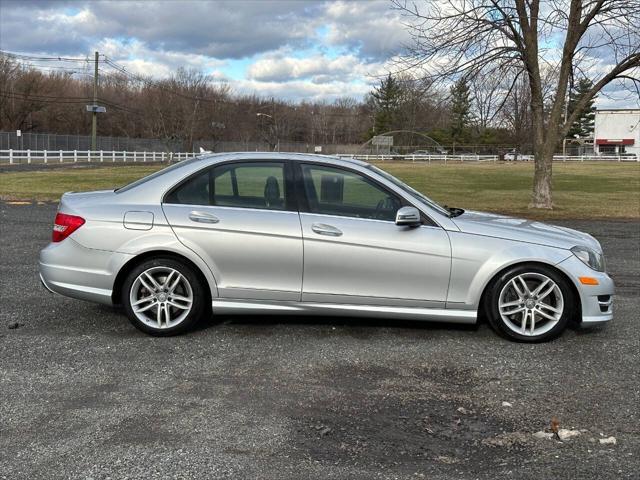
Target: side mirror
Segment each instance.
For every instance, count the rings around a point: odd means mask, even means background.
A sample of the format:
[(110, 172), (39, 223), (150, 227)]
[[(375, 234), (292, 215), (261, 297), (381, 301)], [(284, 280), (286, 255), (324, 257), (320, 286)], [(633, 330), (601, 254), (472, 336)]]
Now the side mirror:
[(397, 211), (395, 223), (399, 226), (411, 226), (409, 227), (419, 226), (421, 222), (420, 212), (414, 207), (406, 206), (402, 207)]

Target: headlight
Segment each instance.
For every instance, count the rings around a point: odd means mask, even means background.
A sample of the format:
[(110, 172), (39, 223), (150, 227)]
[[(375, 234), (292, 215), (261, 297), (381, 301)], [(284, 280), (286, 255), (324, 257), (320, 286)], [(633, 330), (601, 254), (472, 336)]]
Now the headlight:
[(576, 257), (577, 257), (584, 263), (591, 268), (597, 271), (601, 272), (605, 272), (605, 263), (603, 254), (583, 246), (574, 246), (571, 250)]

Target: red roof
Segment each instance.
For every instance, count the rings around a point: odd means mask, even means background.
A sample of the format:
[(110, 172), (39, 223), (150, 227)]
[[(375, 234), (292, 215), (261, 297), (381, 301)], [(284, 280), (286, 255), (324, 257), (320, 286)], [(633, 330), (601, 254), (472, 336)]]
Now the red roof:
[(596, 145), (633, 145), (634, 143), (634, 139), (596, 139), (595, 141)]

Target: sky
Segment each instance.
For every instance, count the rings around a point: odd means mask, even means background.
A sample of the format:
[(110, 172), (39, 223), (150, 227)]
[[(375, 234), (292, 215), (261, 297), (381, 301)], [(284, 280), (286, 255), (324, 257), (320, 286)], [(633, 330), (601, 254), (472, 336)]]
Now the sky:
[(329, 100), (346, 96), (361, 99), (389, 68), (393, 57), (409, 39), (398, 12), (392, 9), (389, 0), (338, 1), (286, 0), (187, 1), (26, 1), (0, 0), (0, 49), (14, 53), (76, 57), (92, 55), (95, 49), (132, 72), (164, 78), (179, 67), (199, 69), (218, 81), (227, 82), (237, 93), (253, 93), (293, 100)]
[[(56, 0), (0, 0), (0, 50), (31, 55), (78, 57), (92, 56), (96, 50), (133, 73), (159, 78), (168, 76), (179, 67), (199, 69), (209, 75), (214, 81), (227, 82), (235, 93), (245, 93), (296, 101), (332, 100), (344, 96), (360, 99), (394, 67), (394, 60), (410, 39), (400, 14), (388, 0), (238, 0), (198, 1), (148, 0), (139, 1), (119, 0), (104, 1)], [(611, 96), (598, 99), (598, 107), (625, 107), (629, 96), (611, 89)]]

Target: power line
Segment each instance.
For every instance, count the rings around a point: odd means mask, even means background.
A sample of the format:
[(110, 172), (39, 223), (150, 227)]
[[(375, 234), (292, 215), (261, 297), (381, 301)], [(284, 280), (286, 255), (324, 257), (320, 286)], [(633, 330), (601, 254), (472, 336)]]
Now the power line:
[(46, 61), (78, 62), (90, 63), (92, 61), (88, 58), (79, 58), (63, 57), (59, 56), (55, 57), (41, 56), (28, 55), (18, 54), (10, 52), (0, 50), (0, 54), (11, 58), (23, 60)]
[(7, 98), (25, 101), (32, 100), (36, 102), (44, 103), (65, 104), (81, 104), (86, 103), (87, 99), (82, 100), (69, 98), (70, 99), (64, 98), (41, 98), (33, 96), (23, 95), (16, 94), (11, 92), (4, 92), (0, 91), (0, 95)]
[[(32, 100), (43, 103), (62, 104), (84, 104), (93, 100), (90, 96), (83, 97), (77, 97), (69, 96), (65, 97), (41, 94), (29, 94), (21, 92), (0, 91), (0, 96), (25, 101)], [(129, 108), (121, 104), (99, 97), (98, 102), (113, 108), (135, 114), (142, 115), (142, 113), (138, 110)]]
[[(115, 62), (105, 55), (100, 54), (104, 63), (108, 65), (119, 73), (134, 81), (140, 82), (165, 92), (176, 96), (194, 101), (200, 101), (212, 103), (220, 103), (220, 100), (209, 98), (202, 96), (197, 96), (184, 93), (168, 88), (153, 80), (149, 77), (145, 77), (131, 72), (124, 66)], [(34, 62), (52, 62), (56, 61), (63, 62), (79, 62), (84, 63), (86, 67), (93, 61), (88, 58), (56, 57), (28, 55), (18, 54), (0, 50), (0, 54), (13, 59)], [(41, 70), (48, 68), (53, 69), (76, 71), (77, 69), (70, 67), (39, 65), (30, 65), (34, 68)], [(93, 77), (89, 72), (85, 75)]]
[(110, 66), (120, 73), (132, 79), (146, 84), (159, 89), (160, 90), (176, 96), (195, 101), (201, 101), (213, 103), (220, 103), (220, 100), (199, 96), (195, 96), (187, 94), (170, 89), (151, 79), (133, 73), (129, 71), (123, 66), (114, 62), (105, 55), (103, 62)]

